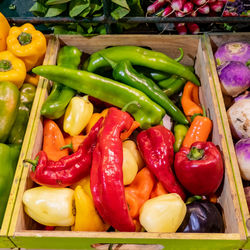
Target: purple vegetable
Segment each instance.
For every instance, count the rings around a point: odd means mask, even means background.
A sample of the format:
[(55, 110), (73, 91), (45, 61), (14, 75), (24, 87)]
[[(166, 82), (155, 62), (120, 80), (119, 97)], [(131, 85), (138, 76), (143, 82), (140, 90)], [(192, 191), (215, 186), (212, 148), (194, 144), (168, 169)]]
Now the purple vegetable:
[(237, 61), (241, 62), (245, 64), (250, 60), (250, 43), (244, 42), (230, 42), (232, 43), (228, 43), (224, 44), (218, 48), (215, 54), (216, 61), (218, 66), (219, 66), (229, 61)]
[(250, 91), (246, 91), (245, 93), (235, 98), (234, 101), (236, 102), (240, 100), (246, 99), (250, 99)]
[(242, 178), (249, 181), (250, 179), (250, 138), (240, 139), (235, 145), (235, 148), (238, 161), (241, 173)]
[(234, 97), (245, 91), (249, 86), (250, 88), (250, 71), (248, 67), (243, 64), (245, 63), (232, 61), (233, 62), (228, 62), (217, 69), (221, 83), (222, 88), (222, 92), (227, 95), (233, 96)]

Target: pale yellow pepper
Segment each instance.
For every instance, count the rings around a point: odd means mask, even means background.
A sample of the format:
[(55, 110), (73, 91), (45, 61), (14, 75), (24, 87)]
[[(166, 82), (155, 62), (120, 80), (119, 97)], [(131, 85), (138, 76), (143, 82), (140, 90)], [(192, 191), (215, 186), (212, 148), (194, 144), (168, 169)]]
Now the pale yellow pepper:
[(138, 171), (138, 166), (135, 158), (129, 149), (128, 149), (123, 146), (123, 162), (122, 166), (123, 176), (123, 183), (124, 185), (128, 185), (132, 183), (134, 179), (135, 178)]
[(136, 161), (138, 166), (138, 170), (141, 170), (145, 165), (145, 163), (141, 155), (135, 142), (131, 140), (125, 140), (123, 143), (123, 148), (127, 148), (133, 155)]
[(93, 113), (93, 108), (94, 110), (93, 104), (88, 100), (88, 96), (81, 97), (77, 96), (76, 96), (71, 99), (71, 100), (67, 108), (66, 109), (63, 123), (63, 127), (64, 131), (72, 136), (74, 136), (79, 135), (82, 131), (87, 125), (88, 124)]
[(32, 219), (43, 225), (50, 226), (73, 226), (75, 219), (73, 213), (74, 191), (69, 188), (54, 188), (43, 186), (39, 186), (25, 191), (23, 197), (24, 210)]
[(108, 225), (104, 223), (99, 215), (96, 210), (94, 204), (92, 197), (84, 190), (82, 186), (78, 185), (75, 190), (74, 194), (76, 211), (75, 224), (72, 228), (73, 231), (106, 231), (109, 227)]
[(186, 214), (186, 205), (178, 194), (174, 193), (164, 194), (148, 200), (144, 203), (140, 210), (139, 220), (142, 226), (144, 227), (146, 231), (151, 232), (162, 232), (173, 233), (177, 231), (183, 220)]
[(17, 86), (20, 89), (22, 85), (26, 76), (26, 70), (24, 62), (9, 51), (3, 51), (1, 52), (0, 53), (0, 82), (3, 81), (7, 81), (11, 82)]

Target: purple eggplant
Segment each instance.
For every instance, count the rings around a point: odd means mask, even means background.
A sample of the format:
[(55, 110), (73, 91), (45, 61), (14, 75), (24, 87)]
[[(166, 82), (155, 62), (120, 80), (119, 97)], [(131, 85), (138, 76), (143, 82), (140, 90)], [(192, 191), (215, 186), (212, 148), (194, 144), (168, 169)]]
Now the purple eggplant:
[(221, 214), (219, 210), (215, 204), (208, 201), (195, 201), (187, 205), (187, 212), (183, 222), (180, 227), (179, 226), (178, 232), (183, 232), (187, 233), (191, 232), (198, 233), (223, 233), (225, 229), (223, 219)]

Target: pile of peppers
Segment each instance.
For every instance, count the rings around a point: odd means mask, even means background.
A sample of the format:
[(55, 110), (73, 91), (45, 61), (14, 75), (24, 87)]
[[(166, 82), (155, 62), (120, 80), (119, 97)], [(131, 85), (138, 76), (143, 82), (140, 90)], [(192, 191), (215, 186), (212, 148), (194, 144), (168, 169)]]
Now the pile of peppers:
[[(25, 191), (23, 198), (24, 210), (32, 219), (45, 226), (59, 227), (63, 226), (75, 231), (107, 231), (138, 232), (142, 231), (153, 232), (224, 232), (224, 224), (217, 200), (224, 173), (223, 161), (219, 150), (209, 139), (211, 135), (212, 121), (207, 117), (205, 108), (199, 103), (199, 82), (192, 70), (175, 60), (162, 53), (134, 46), (116, 46), (95, 52), (82, 63), (82, 52), (74, 46), (65, 46), (60, 49), (56, 66), (40, 66), (33, 69), (34, 73), (55, 81), (52, 89), (41, 110), (41, 114), (44, 118), (43, 147), (34, 159), (26, 159), (25, 163), (31, 163), (30, 174), (31, 179), (40, 186)], [(163, 124), (167, 116), (169, 125)]]
[(20, 27), (11, 27), (5, 17), (0, 12), (0, 100), (0, 182), (0, 229), (2, 223), (16, 167), (29, 119), (33, 101), (35, 95), (38, 76), (33, 75), (30, 71), (33, 67), (41, 64), (46, 51), (46, 41), (45, 37), (41, 32), (36, 30), (31, 24), (25, 24)]

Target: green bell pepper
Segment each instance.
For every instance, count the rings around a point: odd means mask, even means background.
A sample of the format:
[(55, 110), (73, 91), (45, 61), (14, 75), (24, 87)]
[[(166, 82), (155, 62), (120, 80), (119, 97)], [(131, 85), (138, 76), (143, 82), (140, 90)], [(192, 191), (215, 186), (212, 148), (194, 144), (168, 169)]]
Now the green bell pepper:
[(113, 67), (113, 78), (118, 81), (122, 82), (143, 92), (150, 98), (155, 102), (161, 106), (174, 120), (182, 124), (188, 124), (188, 121), (184, 115), (164, 93), (151, 79), (141, 74), (136, 71), (128, 60), (124, 60), (117, 63), (111, 62), (108, 58), (104, 58), (109, 61)]
[(22, 144), (28, 122), (31, 109), (35, 94), (37, 88), (33, 85), (28, 83), (24, 83), (21, 88), (20, 91), (20, 102), (15, 122), (10, 132), (8, 139), (8, 143), (13, 144)]
[(107, 57), (114, 62), (118, 62), (122, 60), (129, 60), (132, 65), (137, 65), (142, 66), (172, 74), (177, 75), (186, 79), (190, 81), (199, 86), (200, 86), (200, 83), (196, 76), (188, 68), (181, 64), (177, 62), (173, 59), (160, 52), (150, 50), (135, 46), (115, 46), (98, 51), (92, 54), (89, 59), (85, 62), (84, 67), (87, 71), (94, 72), (99, 68), (103, 67), (108, 66), (108, 62), (104, 58), (103, 56)]
[(90, 72), (65, 68), (57, 66), (49, 65), (44, 66), (39, 66), (31, 70), (36, 74), (40, 75), (49, 79), (55, 81), (59, 82), (78, 91), (89, 95), (108, 103), (121, 108), (125, 108), (140, 124), (141, 128), (149, 128), (149, 127), (160, 123), (165, 112), (161, 107), (150, 99), (142, 92), (136, 89), (111, 79), (107, 78), (101, 76)]
[[(75, 95), (76, 91), (71, 88), (67, 86), (65, 86), (57, 82), (54, 82), (52, 89), (50, 94), (44, 103), (41, 110), (41, 114), (46, 117), (50, 119), (57, 119), (61, 117), (65, 112), (65, 110), (68, 104), (74, 95)], [(73, 46), (65, 46), (60, 49), (60, 50), (58, 54), (57, 63), (58, 66), (60, 66), (72, 69), (77, 69), (80, 63), (82, 54), (80, 50), (77, 48)]]
[(1, 158), (0, 167), (0, 227), (1, 229), (2, 222), (4, 215), (10, 191), (12, 184), (15, 171), (20, 151), (21, 147), (21, 145), (9, 145), (1, 143), (0, 144), (0, 160)]
[(12, 127), (15, 121), (18, 109), (20, 92), (19, 91), (16, 85), (10, 82), (0, 82), (0, 142), (3, 142), (2, 143), (6, 141), (8, 137)]

